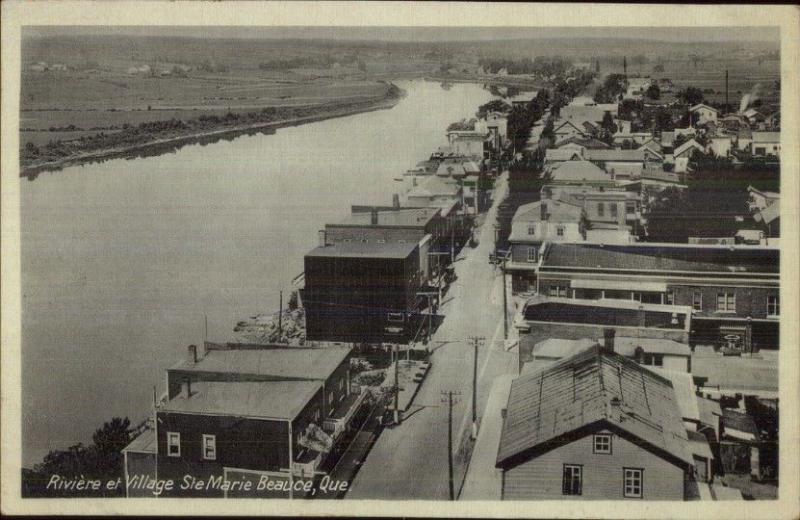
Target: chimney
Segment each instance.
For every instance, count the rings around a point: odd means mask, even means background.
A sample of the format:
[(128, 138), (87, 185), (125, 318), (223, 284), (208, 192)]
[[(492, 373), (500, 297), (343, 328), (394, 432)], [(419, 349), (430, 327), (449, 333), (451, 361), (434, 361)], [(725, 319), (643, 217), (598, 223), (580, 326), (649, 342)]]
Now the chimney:
[(371, 211), (371, 225), (375, 226), (378, 225), (378, 213), (377, 209), (373, 208)]
[(613, 353), (615, 350), (615, 329), (611, 328), (605, 328), (603, 332), (604, 338), (603, 349), (605, 353)]
[(188, 359), (189, 363), (193, 363), (191, 364), (197, 363), (198, 359), (197, 350), (197, 346), (195, 345), (189, 345), (188, 348)]
[(191, 379), (186, 377), (183, 381), (182, 386), (182, 392), (183, 394), (187, 399), (190, 398), (192, 394), (191, 389)]
[(319, 230), (318, 234), (319, 240), (319, 247), (326, 247), (327, 243), (326, 230), (322, 229), (324, 230)]
[(542, 221), (546, 221), (547, 219), (547, 204), (543, 202), (543, 203), (540, 204), (541, 215), (540, 216)]
[(393, 208), (396, 210), (400, 208), (400, 205), (399, 194), (395, 193), (394, 195), (393, 193)]

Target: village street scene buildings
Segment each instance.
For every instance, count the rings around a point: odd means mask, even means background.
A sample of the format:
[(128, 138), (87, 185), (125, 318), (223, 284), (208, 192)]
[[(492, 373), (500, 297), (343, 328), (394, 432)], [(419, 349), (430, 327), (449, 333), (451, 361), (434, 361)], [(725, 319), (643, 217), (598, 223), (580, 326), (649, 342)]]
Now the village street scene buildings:
[[(381, 88), (391, 89), (393, 104), (370, 109), (372, 115), (390, 113), (406, 102), (399, 90), (430, 89), (439, 96), (469, 84), (479, 101), (431, 133), (416, 132), (413, 122), (426, 118), (423, 103), (400, 128), (405, 140), (380, 136), (395, 121), (379, 119), (383, 128), (336, 141), (337, 153), (365, 171), (384, 161), (380, 146), (409, 146), (416, 155), (391, 173), (394, 177), (335, 211), (326, 202), (328, 186), (341, 182), (325, 167), (319, 169), (315, 200), (281, 201), (249, 221), (247, 208), (229, 211), (249, 223), (236, 228), (237, 240), (218, 246), (249, 257), (274, 256), (289, 264), (289, 240), (251, 230), (254, 221), (280, 219), (290, 205), (308, 205), (301, 267), (266, 297), (278, 311), (238, 316), (228, 337), (209, 340), (207, 310), (198, 303), (204, 342), (184, 340), (180, 361), (157, 373), (164, 385), (153, 388), (152, 407), (119, 452), (127, 497), (242, 497), (298, 499), (721, 501), (770, 499), (778, 497), (779, 364), (786, 337), (782, 329), (780, 76), (765, 70), (778, 54), (737, 51), (736, 63), (708, 50), (707, 65), (684, 41), (678, 52), (642, 43), (600, 51), (561, 40), (546, 53), (455, 45), (408, 52), (420, 63), (436, 62), (419, 76), (405, 78), (403, 71), (376, 75)], [(366, 169), (348, 148), (378, 135)], [(284, 188), (305, 181), (303, 168), (268, 181)], [(353, 59), (350, 81), (376, 73), (374, 64)], [(263, 163), (288, 161), (291, 154), (270, 150)], [(231, 302), (246, 283), (230, 281), (224, 288)], [(36, 61), (28, 73), (59, 69)], [(134, 78), (150, 72), (133, 65), (126, 74)], [(339, 139), (334, 126), (323, 132), (325, 141)], [(268, 275), (256, 264), (246, 280)], [(154, 493), (163, 480), (177, 485)], [(210, 218), (197, 234), (218, 224)], [(280, 103), (305, 103), (288, 95)], [(755, 80), (740, 69), (745, 62)], [(315, 156), (313, 148), (296, 155)]]

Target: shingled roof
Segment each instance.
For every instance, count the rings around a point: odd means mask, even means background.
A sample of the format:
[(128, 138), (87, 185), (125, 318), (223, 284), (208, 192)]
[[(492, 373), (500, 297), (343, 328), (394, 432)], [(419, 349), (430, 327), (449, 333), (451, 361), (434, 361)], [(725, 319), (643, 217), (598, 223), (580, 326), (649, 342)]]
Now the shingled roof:
[(619, 355), (597, 346), (537, 371), (520, 376), (512, 384), (496, 462), (497, 467), (508, 469), (545, 452), (583, 437), (598, 428), (609, 429), (678, 466), (689, 467), (694, 463), (687, 444), (687, 437), (671, 383), (666, 379)]

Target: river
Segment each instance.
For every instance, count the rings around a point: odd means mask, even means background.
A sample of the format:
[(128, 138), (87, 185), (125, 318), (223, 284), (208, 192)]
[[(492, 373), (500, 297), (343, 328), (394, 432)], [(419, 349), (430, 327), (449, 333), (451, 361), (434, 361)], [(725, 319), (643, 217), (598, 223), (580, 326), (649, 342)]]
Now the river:
[(290, 280), (302, 271), (304, 253), (315, 246), (319, 228), (346, 215), (351, 204), (389, 204), (400, 183), (392, 180), (446, 142), (444, 131), (449, 123), (473, 115), (477, 107), (493, 96), (477, 84), (455, 84), (447, 91), (434, 82), (408, 81), (396, 82), (409, 94), (393, 108), (281, 129), (272, 135), (245, 136), (208, 145), (190, 145), (168, 155), (77, 166), (21, 181), (22, 311), (22, 413), (23, 465), (31, 466), (52, 449), (63, 449), (78, 442), (91, 443), (92, 432), (113, 416), (127, 416), (136, 424), (148, 414), (154, 384), (163, 392), (164, 370), (183, 357), (187, 345), (204, 341), (204, 315), (208, 317), (209, 340), (228, 340), (238, 319), (278, 309), (278, 290), (289, 290)]

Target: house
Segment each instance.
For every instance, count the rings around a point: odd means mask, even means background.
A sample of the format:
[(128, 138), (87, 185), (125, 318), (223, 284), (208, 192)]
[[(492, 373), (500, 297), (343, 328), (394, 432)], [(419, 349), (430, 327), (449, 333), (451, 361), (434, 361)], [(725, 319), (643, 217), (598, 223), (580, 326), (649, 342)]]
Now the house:
[(186, 474), (209, 483), (205, 486), (185, 488), (177, 484), (160, 496), (226, 497), (222, 480), (258, 479), (263, 475), (282, 480), (313, 478), (364, 402), (366, 394), (350, 391), (350, 348), (309, 348), (274, 345), (207, 344), (203, 356), (194, 345), (189, 347), (187, 358), (167, 370), (167, 391), (156, 407), (154, 427), (123, 449), (128, 496), (153, 496), (152, 492), (135, 486), (137, 475), (184, 483)]
[(406, 343), (415, 332), (419, 311), (418, 292), (423, 283), (423, 275), (419, 252), (420, 245), (417, 241), (405, 242), (362, 242), (323, 244), (305, 255), (305, 286), (301, 295), (306, 314), (306, 338), (311, 341), (378, 342)]
[(559, 200), (542, 200), (520, 206), (513, 217), (509, 239), (511, 254), (506, 269), (512, 276), (512, 286), (525, 291), (528, 286), (526, 278), (532, 268), (539, 260), (539, 249), (544, 242), (553, 242), (566, 241), (573, 242), (585, 240), (582, 218), (585, 214), (581, 205)]
[(591, 134), (583, 125), (583, 121), (574, 122), (570, 120), (564, 120), (561, 122), (557, 122), (554, 127), (555, 142), (559, 142), (573, 138), (586, 138), (591, 136)]
[[(613, 329), (609, 329), (611, 333), (611, 338), (608, 342), (615, 352), (642, 365), (659, 369), (663, 369), (667, 372), (675, 371), (686, 374), (690, 372), (691, 362), (691, 350), (687, 344), (668, 339), (633, 337), (616, 337)], [(605, 338), (595, 339), (583, 338), (574, 340), (555, 338), (548, 338), (534, 346), (532, 353), (533, 361), (526, 364), (523, 370), (527, 370), (530, 365), (534, 370), (541, 366), (543, 362), (554, 362), (561, 359), (570, 357), (594, 346), (606, 342)], [(695, 403), (694, 410), (698, 409)]]
[(496, 465), (502, 472), (502, 500), (570, 499), (607, 500), (682, 500), (692, 494), (694, 462), (670, 381), (599, 345), (537, 371), (521, 375), (511, 385), (498, 450)]
[(490, 141), (494, 150), (500, 150), (505, 144), (507, 137), (507, 116), (499, 112), (489, 112), (484, 118), (477, 121), (475, 126), (475, 130), (482, 133), (490, 135)]
[(407, 207), (441, 207), (448, 206), (454, 203), (461, 204), (463, 190), (459, 183), (447, 178), (436, 176), (431, 176), (427, 177), (412, 177), (412, 187), (404, 196), (401, 205)]
[(583, 160), (574, 160), (554, 164), (549, 168), (553, 184), (562, 184), (613, 185), (613, 179), (609, 174), (599, 167), (589, 161)]
[(659, 168), (663, 161), (663, 157), (661, 153), (648, 148), (640, 148), (638, 149), (611, 149), (587, 150), (585, 155), (586, 159), (603, 168), (611, 175), (614, 180), (631, 180), (641, 177), (643, 170), (648, 169)]
[(764, 208), (755, 210), (753, 217), (756, 223), (762, 228), (761, 231), (763, 237), (770, 238), (780, 238), (780, 201), (776, 199), (776, 201)]
[(481, 159), (484, 157), (485, 142), (489, 136), (489, 132), (473, 131), (449, 131), (447, 134), (448, 142), (454, 153), (464, 156)]
[(748, 186), (749, 200), (749, 205), (750, 211), (762, 210), (780, 200), (780, 193), (768, 191), (758, 190), (752, 186)]
[(780, 141), (780, 132), (768, 132), (754, 131), (752, 134), (752, 154), (755, 156), (773, 156), (780, 157), (780, 150), (781, 146)]
[(754, 124), (766, 121), (765, 120), (765, 116), (760, 112), (754, 108), (749, 108), (740, 114), (751, 124)]
[(469, 175), (479, 174), (481, 170), (480, 166), (472, 159), (467, 157), (444, 157), (439, 163), (435, 172), (437, 176), (444, 177), (450, 177), (454, 179), (462, 179)]
[(779, 277), (779, 249), (774, 247), (730, 246), (657, 243), (615, 244), (566, 244), (552, 243), (544, 248), (536, 273), (537, 292), (542, 295), (555, 294), (578, 299), (614, 299), (672, 306), (686, 306), (692, 309), (692, 339), (693, 343), (716, 344), (724, 343), (731, 348), (745, 351), (778, 347), (778, 323), (780, 312)]
[(688, 108), (695, 125), (701, 125), (710, 122), (717, 122), (718, 110), (708, 105), (700, 103)]
[(589, 227), (587, 231), (587, 241), (593, 241), (589, 235), (601, 229), (617, 230), (623, 232), (619, 239), (611, 242), (618, 243), (625, 243), (631, 241), (630, 234), (630, 229), (638, 229), (641, 216), (641, 204), (638, 194), (623, 189), (587, 186), (573, 186), (545, 185), (542, 190), (542, 199), (563, 200), (582, 207)]
[(715, 135), (708, 138), (708, 143), (706, 147), (706, 153), (713, 153), (717, 156), (725, 157), (730, 155), (730, 151), (734, 146), (734, 139), (732, 135)]

